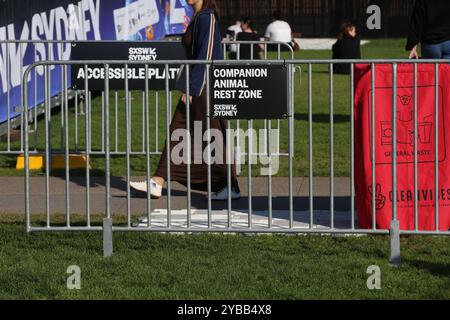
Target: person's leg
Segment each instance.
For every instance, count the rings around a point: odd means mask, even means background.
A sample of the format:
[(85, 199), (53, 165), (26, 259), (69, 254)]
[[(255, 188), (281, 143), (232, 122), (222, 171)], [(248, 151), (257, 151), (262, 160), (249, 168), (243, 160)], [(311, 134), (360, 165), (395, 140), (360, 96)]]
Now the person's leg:
[(442, 59), (442, 44), (422, 44), (422, 58), (425, 59)]
[[(154, 182), (161, 186), (163, 186), (166, 180), (167, 176), (167, 143), (170, 143), (172, 149), (175, 143), (171, 141), (171, 137), (167, 137), (164, 149), (159, 162), (158, 166), (152, 179)], [(180, 129), (186, 128), (186, 121), (185, 110), (186, 106), (180, 101), (177, 106), (177, 108), (170, 125), (170, 134), (172, 134), (175, 130)]]

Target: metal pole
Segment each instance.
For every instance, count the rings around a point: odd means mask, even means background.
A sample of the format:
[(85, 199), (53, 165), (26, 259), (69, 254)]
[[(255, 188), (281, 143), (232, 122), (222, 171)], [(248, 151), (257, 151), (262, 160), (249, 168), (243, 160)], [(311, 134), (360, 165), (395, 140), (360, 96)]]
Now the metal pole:
[(294, 134), (293, 122), (292, 119), (294, 116), (293, 111), (292, 90), (293, 82), (292, 84), (293, 65), (289, 63), (288, 68), (288, 94), (289, 92), (288, 99), (288, 122), (289, 138), (288, 142), (289, 144), (288, 149), (289, 149), (288, 153), (289, 169), (289, 210), (290, 220), (289, 224), (291, 230), (294, 226), (294, 215), (293, 192), (293, 153), (294, 147), (292, 138)]
[(115, 148), (116, 154), (119, 150), (118, 141), (118, 93), (116, 90), (115, 95)]
[(439, 145), (440, 141), (439, 136), (439, 81), (439, 65), (437, 62), (435, 65), (435, 164), (434, 162), (435, 167), (434, 169), (435, 181), (435, 231), (439, 233)]
[(330, 64), (330, 70), (329, 68), (330, 75), (329, 82), (330, 94), (330, 126), (330, 221), (330, 228), (334, 230), (334, 216), (335, 218), (334, 211), (334, 89), (333, 68), (333, 64)]
[[(145, 104), (146, 106), (145, 97), (146, 99), (145, 89), (143, 93), (142, 91), (142, 108), (141, 112), (142, 120), (142, 138), (141, 136), (142, 142), (142, 153), (144, 153), (146, 152), (145, 139)], [(148, 77), (149, 76), (146, 76), (146, 80)]]
[(309, 68), (308, 69), (308, 78), (309, 86), (308, 91), (309, 89), (308, 96), (309, 103), (308, 118), (308, 127), (309, 134), (308, 138), (309, 142), (309, 200), (310, 222), (310, 229), (314, 229), (314, 199), (313, 178), (313, 174), (314, 176), (313, 169), (313, 103), (312, 96), (313, 98), (312, 85), (312, 64), (308, 64)]
[(49, 66), (45, 66), (44, 74), (45, 100), (44, 104), (45, 110), (45, 129), (46, 133), (45, 137), (46, 141), (45, 150), (45, 175), (46, 209), (46, 225), (49, 229), (51, 225), (50, 220), (50, 172), (51, 168), (50, 137), (50, 129), (51, 107), (51, 94), (50, 89), (51, 85), (49, 76), (51, 71)]
[(395, 266), (399, 266), (401, 262), (400, 247), (400, 233), (399, 222), (397, 219), (397, 65), (395, 62), (393, 65), (393, 83), (392, 106), (393, 139), (392, 144), (392, 199), (392, 219), (390, 232), (391, 248), (391, 253), (390, 260), (391, 265)]
[[(64, 135), (65, 127), (64, 129), (65, 117), (64, 113), (65, 111), (65, 107), (64, 105), (65, 101), (63, 91), (60, 96), (61, 102), (61, 151), (65, 150), (64, 149)], [(59, 56), (59, 60), (62, 60), (61, 57), (63, 50), (63, 43), (61, 42), (62, 43), (57, 42), (57, 50), (59, 46), (59, 53), (58, 51)], [(65, 66), (61, 65), (61, 83), (64, 83), (64, 67)]]
[[(33, 122), (34, 126), (34, 149), (37, 153), (37, 141), (38, 137), (37, 134), (38, 130), (37, 125), (37, 115), (38, 111), (37, 94), (38, 87), (37, 82), (37, 68), (34, 68), (33, 72), (34, 86), (34, 118)], [(37, 62), (36, 60), (37, 52), (36, 44), (34, 44), (34, 61)]]
[(102, 116), (101, 125), (101, 150), (103, 154), (105, 151), (105, 93), (106, 92), (102, 91), (101, 104), (101, 118)]
[[(237, 148), (236, 146), (237, 154), (237, 174), (240, 175), (241, 173), (241, 152), (242, 148), (241, 144), (240, 133), (241, 124), (240, 119), (238, 119), (236, 120), (237, 132)], [(237, 55), (236, 59), (239, 60), (241, 60), (240, 55), (240, 44), (237, 44)], [(245, 142), (245, 138), (244, 136), (244, 140)], [(245, 149), (244, 152), (245, 154)]]
[[(25, 175), (24, 173), (25, 179), (25, 213), (26, 227), (28, 233), (31, 228), (31, 223), (30, 200), (30, 183), (29, 160), (29, 135), (28, 124), (24, 127), (25, 134), (24, 132), (24, 147)], [(22, 102), (22, 120), (28, 123), (28, 89), (27, 85), (23, 85), (21, 90)], [(27, 79), (28, 74), (27, 71), (23, 79)]]
[(79, 92), (75, 91), (75, 151), (78, 152), (78, 134), (79, 136), (78, 127), (78, 93)]
[(105, 207), (106, 215), (103, 221), (103, 247), (104, 257), (108, 257), (112, 256), (113, 252), (113, 222), (111, 216), (111, 193), (110, 152), (110, 135), (109, 112), (109, 65), (105, 63), (104, 67), (105, 71), (105, 77), (104, 84), (105, 88), (104, 97), (104, 116), (105, 139), (104, 143), (105, 149), (105, 160), (106, 164), (105, 167), (106, 181), (105, 185), (106, 189), (105, 196)]
[(131, 94), (129, 91), (129, 79), (128, 74), (129, 68), (127, 63), (125, 66), (125, 94), (126, 108), (125, 112), (126, 130), (126, 174), (127, 190), (126, 188), (127, 194), (127, 223), (128, 227), (131, 227), (131, 190), (130, 186), (131, 176), (130, 169), (131, 163), (130, 165), (131, 159), (130, 161), (131, 153), (131, 129), (130, 124)]
[(11, 111), (10, 90), (10, 84), (11, 80), (10, 71), (9, 47), (10, 43), (8, 42), (6, 46), (6, 50), (7, 60), (6, 58), (7, 64), (6, 72), (7, 84), (7, 117), (7, 151), (10, 152), (11, 150), (11, 145), (10, 147), (11, 141), (11, 114), (10, 116)]
[(167, 164), (166, 162), (167, 170), (167, 226), (170, 230), (172, 224), (171, 219), (171, 160), (171, 143), (170, 124), (172, 115), (171, 114), (170, 97), (169, 74), (169, 66), (167, 63), (165, 66), (165, 86), (166, 108), (166, 144)]
[[(22, 126), (20, 131), (21, 135), (21, 151), (25, 150), (24, 149), (24, 130), (25, 126), (28, 127), (28, 113), (27, 116), (27, 122), (24, 121), (24, 118), (22, 114), (21, 123)], [(20, 77), (22, 82), (21, 85), (27, 87), (27, 78), (22, 78), (24, 73), (23, 70), (23, 59), (21, 58), (20, 60)], [(28, 108), (28, 100), (24, 100), (24, 97), (22, 91), (21, 93), (21, 100), (22, 106), (26, 104)], [(22, 43), (20, 43), (19, 46), (19, 51), (20, 57), (22, 57), (23, 57), (23, 52)]]
[(419, 231), (418, 224), (418, 201), (419, 203), (418, 194), (418, 100), (418, 89), (417, 68), (418, 66), (416, 62), (414, 65), (414, 98), (413, 96), (414, 102), (414, 221), (415, 231)]
[(252, 203), (252, 172), (253, 140), (253, 120), (249, 120), (248, 123), (248, 132), (249, 130), (248, 137), (248, 225), (249, 229), (252, 229), (253, 220), (252, 217), (253, 212)]
[[(151, 186), (150, 182), (151, 178), (151, 170), (150, 147), (150, 131), (149, 98), (149, 78), (148, 80), (149, 68), (147, 64), (145, 67), (146, 76), (145, 79), (145, 91), (144, 95), (145, 111), (145, 138), (146, 146), (145, 144), (146, 156), (146, 165), (147, 191), (148, 191), (151, 190)], [(147, 227), (151, 229), (151, 193), (147, 192)]]
[(371, 111), (371, 147), (372, 169), (372, 229), (376, 230), (377, 227), (376, 222), (376, 210), (377, 212), (376, 203), (376, 188), (377, 190), (376, 181), (376, 137), (375, 133), (376, 123), (376, 101), (375, 94), (376, 88), (375, 83), (376, 79), (375, 77), (376, 69), (375, 71), (376, 66), (372, 62), (371, 69), (371, 102), (372, 106)]
[(189, 81), (190, 77), (190, 66), (185, 64), (186, 72), (186, 114), (186, 122), (187, 138), (186, 136), (187, 142), (186, 141), (187, 160), (188, 162), (186, 163), (187, 169), (187, 227), (190, 228), (191, 226), (191, 197), (192, 199), (191, 190), (191, 149), (192, 145), (191, 140), (191, 132), (190, 123), (191, 119), (190, 115), (191, 111), (190, 96), (190, 85)]
[[(207, 149), (207, 178), (208, 206), (208, 228), (211, 229), (212, 225), (212, 195), (211, 176), (212, 172), (211, 167), (211, 142), (210, 119), (210, 66), (209, 63), (206, 67), (206, 87), (207, 93), (206, 101), (207, 99), (206, 108), (206, 116), (207, 144), (208, 142)], [(238, 48), (238, 56), (239, 54), (239, 46)]]
[(105, 155), (106, 191), (105, 198), (106, 218), (110, 219), (111, 217), (111, 172), (110, 143), (110, 136), (109, 101), (109, 96), (110, 92), (109, 87), (109, 65), (105, 63), (104, 69), (105, 67), (105, 82), (104, 80), (105, 92), (104, 96), (105, 116), (104, 122), (105, 130)]
[(272, 175), (272, 154), (271, 150), (272, 140), (271, 138), (272, 122), (271, 120), (268, 120), (267, 130), (267, 151), (269, 167), (268, 174), (268, 228), (272, 230), (273, 224), (273, 202), (272, 198), (273, 194)]
[(158, 91), (156, 91), (155, 96), (155, 137), (155, 150), (158, 154), (159, 150), (159, 95)]
[(105, 258), (111, 257), (113, 254), (113, 226), (112, 219), (104, 218), (102, 232), (103, 230), (103, 254)]
[(351, 227), (353, 231), (355, 228), (355, 164), (354, 160), (355, 156), (354, 140), (355, 136), (354, 110), (354, 97), (355, 99), (354, 90), (354, 64), (351, 64), (351, 68), (350, 89), (351, 90), (350, 95), (350, 112), (351, 116), (350, 123), (351, 121), (350, 134), (351, 140), (350, 147), (350, 154), (351, 160), (350, 158), (351, 167), (350, 169), (351, 173), (350, 182), (351, 186), (350, 192), (351, 200), (350, 198), (351, 204), (350, 202), (351, 208)]
[(64, 142), (65, 148), (65, 176), (66, 182), (65, 180), (66, 212), (66, 219), (67, 227), (70, 227), (71, 223), (70, 202), (70, 186), (69, 188), (70, 180), (70, 156), (69, 133), (69, 118), (68, 113), (69, 115), (68, 98), (68, 92), (67, 65), (62, 66), (63, 78), (63, 84), (62, 82), (63, 89), (63, 93), (62, 95), (64, 102), (62, 105), (62, 111), (64, 108), (64, 132), (65, 138)]
[[(90, 216), (90, 148), (91, 142), (90, 129), (91, 107), (91, 95), (89, 91), (89, 84), (88, 77), (85, 77), (85, 98), (86, 102), (85, 109), (86, 107), (85, 117), (85, 138), (86, 160), (86, 213), (87, 225), (88, 229), (91, 225)], [(88, 73), (88, 66), (85, 64), (84, 69), (86, 76)]]
[(227, 124), (226, 145), (226, 151), (227, 157), (226, 155), (227, 165), (227, 175), (228, 197), (228, 228), (231, 229), (232, 227), (232, 195), (231, 197), (232, 188), (231, 183), (232, 185), (232, 170), (231, 163), (232, 159), (231, 157), (232, 151), (232, 147), (231, 147), (233, 144), (231, 140), (231, 136), (230, 132), (231, 130), (231, 121), (227, 119)]

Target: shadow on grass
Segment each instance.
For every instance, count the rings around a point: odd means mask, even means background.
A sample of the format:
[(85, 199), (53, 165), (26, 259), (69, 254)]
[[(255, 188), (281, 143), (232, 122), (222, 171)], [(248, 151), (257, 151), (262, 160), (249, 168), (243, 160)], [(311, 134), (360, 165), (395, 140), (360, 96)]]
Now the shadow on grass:
[[(112, 197), (116, 198), (127, 198), (128, 183), (125, 178), (111, 176), (111, 188), (124, 193), (124, 195), (118, 195)], [(101, 187), (106, 187), (106, 183), (105, 172), (102, 170), (91, 170), (91, 174), (89, 186), (90, 188)], [(69, 181), (83, 188), (87, 188), (87, 182), (85, 174), (85, 169), (80, 170), (70, 170)], [(205, 193), (192, 190), (191, 194), (193, 207), (205, 203)], [(131, 189), (131, 197), (137, 199), (147, 199), (147, 194), (142, 192), (138, 192)], [(170, 194), (174, 197), (187, 197), (187, 192), (181, 190), (173, 189)], [(52, 177), (56, 177), (65, 180), (66, 176), (65, 170), (52, 171)], [(163, 190), (162, 198), (167, 196), (167, 190), (165, 187)]]
[[(335, 226), (339, 229), (351, 229), (351, 222), (350, 205), (351, 201), (350, 197), (336, 197), (334, 200), (334, 207), (336, 211), (335, 220)], [(330, 204), (330, 197), (315, 197), (313, 203), (314, 207), (313, 224), (329, 227), (331, 226), (331, 217), (328, 213)], [(272, 197), (272, 216), (276, 224), (282, 223), (287, 224), (290, 219), (289, 204), (289, 196)], [(292, 221), (297, 224), (304, 224), (309, 225), (310, 221), (309, 206), (309, 197), (293, 197), (293, 204), (295, 211), (292, 216)], [(268, 217), (268, 196), (256, 196), (252, 198), (252, 209), (254, 221), (265, 221)], [(144, 193), (131, 193), (132, 219), (136, 223), (139, 217), (146, 216), (146, 204), (147, 195)], [(186, 209), (187, 203), (187, 192), (182, 190), (172, 190), (172, 198), (171, 200), (172, 214), (178, 219)], [(205, 194), (198, 192), (191, 192), (191, 206), (192, 210), (207, 212), (208, 208), (208, 201)], [(248, 215), (249, 202), (249, 197), (243, 197), (240, 199), (232, 202), (232, 214), (234, 217), (237, 213), (244, 215)], [(115, 222), (120, 223), (121, 219), (126, 219), (126, 208), (122, 206), (123, 202), (112, 202), (112, 210)], [(154, 214), (160, 211), (164, 212), (167, 208), (167, 194), (166, 191), (160, 199), (151, 200), (151, 208)], [(215, 215), (219, 212), (227, 212), (228, 208), (228, 201), (212, 201), (211, 209)], [(98, 211), (92, 212), (93, 216), (96, 215), (97, 219), (92, 219), (93, 225), (101, 226), (104, 209)], [(75, 215), (73, 215), (72, 226), (85, 226), (86, 220), (82, 214), (80, 219), (75, 219)], [(52, 213), (52, 225), (57, 226), (65, 226), (65, 217), (63, 213), (61, 216), (61, 221), (53, 220), (53, 215), (57, 213)], [(122, 189), (127, 183), (121, 179), (115, 179), (114, 185)], [(104, 194), (96, 194), (96, 200), (91, 195), (91, 203), (95, 201), (104, 201)], [(114, 195), (113, 198), (127, 200), (126, 191), (123, 195)], [(358, 217), (355, 213), (355, 224), (358, 229)], [(37, 216), (35, 222), (40, 220)], [(76, 221), (81, 219), (81, 223)], [(199, 220), (201, 224), (203, 220)]]
[(420, 270), (425, 270), (429, 272), (431, 274), (435, 276), (444, 277), (448, 279), (450, 278), (450, 264), (448, 263), (439, 263), (431, 262), (420, 260), (402, 259), (402, 262), (410, 265)]

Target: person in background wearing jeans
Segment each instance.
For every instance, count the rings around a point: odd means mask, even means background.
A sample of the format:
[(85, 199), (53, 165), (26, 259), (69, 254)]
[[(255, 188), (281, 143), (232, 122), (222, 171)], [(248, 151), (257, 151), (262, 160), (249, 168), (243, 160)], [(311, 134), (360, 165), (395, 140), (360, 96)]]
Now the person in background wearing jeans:
[(434, 0), (430, 1), (422, 0), (416, 0), (411, 20), (406, 50), (410, 52), (409, 59), (418, 59), (419, 57), (417, 50), (418, 44), (421, 43), (422, 53), (422, 58), (427, 59), (450, 59), (450, 0)]

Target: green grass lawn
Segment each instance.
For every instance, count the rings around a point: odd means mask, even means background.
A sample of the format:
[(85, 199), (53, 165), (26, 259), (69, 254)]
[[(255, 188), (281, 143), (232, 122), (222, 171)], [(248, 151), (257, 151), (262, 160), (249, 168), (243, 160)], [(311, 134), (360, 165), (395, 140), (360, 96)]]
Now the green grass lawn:
[[(328, 67), (324, 65), (315, 65), (313, 71), (313, 109), (314, 175), (319, 176), (328, 176), (330, 171), (329, 154), (329, 82)], [(349, 76), (336, 75), (334, 83), (335, 104), (334, 108), (335, 130), (335, 148), (334, 152), (335, 160), (335, 176), (349, 176), (350, 166), (350, 80)], [(300, 72), (296, 72), (295, 109), (295, 147), (294, 176), (308, 176), (308, 95), (307, 70), (306, 66), (302, 66), (302, 82), (300, 86)], [(156, 93), (152, 91), (149, 102), (150, 108), (151, 150), (157, 150), (156, 140), (158, 140), (159, 151), (163, 147), (165, 138), (166, 106), (165, 94), (161, 91), (158, 95), (159, 103), (158, 111), (159, 125), (156, 129)], [(407, 55), (404, 49), (404, 40), (400, 39), (395, 40), (375, 40), (362, 48), (362, 58), (403, 58)], [(111, 104), (110, 109), (111, 136), (112, 150), (116, 150), (116, 143), (119, 151), (125, 151), (126, 142), (124, 96), (123, 92), (118, 92), (118, 140), (115, 139), (115, 93), (112, 91), (110, 99)], [(143, 151), (142, 126), (142, 92), (133, 92), (131, 123), (132, 127), (131, 137), (132, 143), (132, 151)], [(94, 151), (102, 148), (101, 138), (102, 127), (101, 96), (95, 96), (92, 103), (92, 146)], [(60, 113), (56, 110), (52, 117), (52, 130), (51, 134), (53, 147), (56, 151), (61, 147)], [(7, 176), (23, 174), (15, 170), (15, 157), (0, 156), (0, 175)], [(296, 53), (296, 59), (330, 59), (330, 52), (324, 51), (301, 51)], [(146, 171), (146, 161), (144, 157), (134, 156), (131, 162), (131, 169), (132, 175), (144, 175)], [(112, 175), (122, 176), (127, 172), (124, 157), (114, 157), (112, 161)], [(85, 146), (85, 118), (81, 115), (78, 120), (78, 144), (79, 150), (83, 150)], [(288, 133), (286, 121), (281, 121), (281, 132), (280, 151), (286, 151), (288, 147)], [(70, 147), (75, 148), (75, 109), (72, 105), (70, 112)], [(40, 120), (38, 124), (37, 146), (39, 150), (43, 150), (45, 146), (44, 135), (44, 121)], [(104, 167), (104, 161), (101, 157), (93, 159), (93, 169), (100, 169), (96, 174), (101, 174)], [(288, 172), (288, 164), (285, 158), (281, 160), (279, 176), (286, 176)], [(174, 91), (172, 99), (173, 111), (180, 95)], [(155, 156), (151, 161), (154, 169), (159, 157)], [(257, 121), (254, 128), (263, 128), (263, 122)], [(6, 143), (2, 142), (0, 146), (0, 150), (6, 150)], [(16, 149), (21, 147), (17, 141), (11, 146)], [(34, 135), (30, 135), (30, 141), (34, 147)], [(160, 132), (156, 139), (156, 131)], [(246, 128), (246, 123), (241, 127)]]
[[(406, 237), (401, 239), (403, 264), (398, 268), (388, 266), (389, 238), (384, 236), (343, 237), (321, 236), (239, 236), (210, 234), (194, 235), (179, 235), (136, 233), (114, 233), (114, 256), (106, 259), (102, 257), (102, 238), (100, 233), (56, 233), (26, 234), (21, 215), (2, 215), (0, 219), (0, 299), (262, 299), (450, 299), (450, 237)], [(314, 163), (315, 175), (328, 176), (329, 167), (328, 154), (329, 132), (328, 77), (325, 66), (315, 66), (314, 71)], [(345, 176), (349, 174), (349, 132), (350, 128), (349, 77), (335, 76), (335, 161), (336, 175)], [(296, 141), (295, 145), (294, 174), (300, 176), (307, 175), (307, 86), (304, 68), (302, 85), (296, 89), (295, 119)], [(376, 40), (363, 48), (363, 58), (404, 58), (403, 40)], [(132, 138), (134, 151), (142, 150), (142, 110), (140, 106), (140, 93), (134, 93), (132, 113)], [(101, 98), (93, 99), (93, 150), (101, 150)], [(67, 268), (74, 265), (81, 267), (82, 290), (67, 290)], [(374, 264), (381, 268), (381, 290), (368, 290), (366, 269)], [(123, 93), (119, 93), (118, 149), (124, 151), (125, 143)], [(159, 147), (164, 143), (165, 101), (163, 93), (159, 94)], [(0, 175), (21, 175), (14, 170), (15, 158), (0, 156)], [(59, 112), (53, 115), (52, 141), (55, 149), (60, 145)], [(131, 169), (133, 175), (145, 174), (145, 158), (133, 156)], [(322, 51), (301, 51), (296, 58), (309, 59), (329, 58), (329, 53)], [(118, 176), (125, 175), (124, 158), (113, 158), (112, 173)], [(79, 117), (79, 148), (84, 149), (84, 117)], [(156, 131), (155, 93), (151, 100), (152, 132)], [(70, 144), (75, 146), (74, 111), (71, 107)], [(105, 167), (102, 158), (95, 158), (92, 165), (97, 170)], [(43, 148), (43, 135), (38, 134), (38, 149)], [(281, 150), (287, 149), (287, 140), (284, 136), (281, 141)], [(283, 162), (280, 175), (287, 175), (287, 165)], [(114, 104), (112, 104), (111, 123), (115, 123)], [(116, 143), (114, 130), (111, 137), (114, 151)], [(44, 123), (40, 120), (38, 129), (41, 134)], [(100, 221), (100, 217), (94, 217), (94, 224)], [(174, 106), (179, 96), (173, 95)], [(286, 123), (282, 123), (282, 129), (286, 132)], [(153, 139), (152, 150), (157, 148)], [(153, 157), (153, 167), (158, 157)]]
[[(1, 216), (0, 221), (0, 299), (269, 299), (450, 299), (450, 238), (417, 237), (403, 238), (401, 242), (403, 263), (399, 268), (390, 267), (387, 262), (389, 251), (389, 238), (382, 236), (356, 237), (304, 236), (258, 236), (202, 235), (133, 234), (118, 233), (114, 235), (115, 255), (107, 260), (101, 256), (102, 239), (99, 233), (41, 234), (26, 234), (20, 216)], [(71, 264), (81, 267), (81, 290), (71, 291), (66, 288), (67, 277), (66, 270)], [(367, 267), (377, 265), (381, 270), (381, 290), (367, 290)]]

